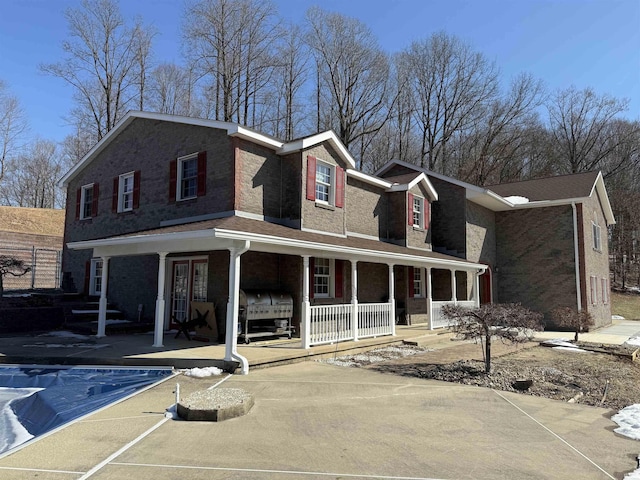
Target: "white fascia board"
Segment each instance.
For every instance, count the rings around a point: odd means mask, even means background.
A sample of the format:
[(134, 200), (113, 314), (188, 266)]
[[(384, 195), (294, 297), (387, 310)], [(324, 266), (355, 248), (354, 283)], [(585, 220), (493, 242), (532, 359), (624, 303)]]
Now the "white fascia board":
[(605, 217), (607, 221), (607, 225), (611, 225), (616, 224), (615, 216), (614, 216), (604, 181), (603, 176), (601, 170), (598, 175), (590, 193), (590, 197), (594, 196), (593, 195), (594, 191), (597, 191), (603, 210)]
[(291, 142), (285, 143), (276, 153), (280, 155), (285, 155), (290, 153), (307, 149), (326, 141), (329, 141), (336, 150), (342, 159), (348, 164), (351, 169), (355, 169), (356, 165), (355, 161), (344, 145), (332, 130), (323, 132)]
[(438, 200), (438, 195), (435, 189), (424, 173), (422, 173), (413, 180), (407, 184), (394, 184), (386, 190), (389, 192), (407, 191), (419, 183), (422, 182), (429, 193), (429, 194), (433, 202)]
[(266, 135), (254, 131), (239, 125), (232, 124), (232, 127), (227, 129), (229, 136), (242, 138), (265, 147), (276, 150), (282, 148), (284, 143)]
[(387, 181), (364, 173), (354, 169), (347, 169), (346, 171), (347, 175), (372, 185), (387, 189), (392, 187), (392, 183)]
[(330, 252), (337, 258), (347, 259), (357, 257), (361, 257), (369, 259), (376, 259), (375, 263), (386, 263), (416, 265), (437, 265), (445, 267), (455, 267), (466, 270), (484, 270), (488, 267), (485, 265), (453, 260), (416, 256), (408, 254), (402, 254), (334, 245), (280, 237), (275, 237), (267, 235), (229, 230), (216, 229), (216, 237), (232, 240), (245, 240), (250, 241), (252, 245), (259, 243), (281, 246), (313, 252), (313, 251)]
[(401, 166), (420, 172), (422, 172), (426, 170), (414, 164), (398, 160), (391, 160), (388, 162), (375, 172), (374, 171), (374, 175), (379, 176), (389, 170), (395, 165)]
[(111, 246), (132, 245), (140, 243), (149, 243), (169, 241), (182, 241), (203, 238), (215, 238), (215, 232), (212, 228), (204, 230), (181, 232), (146, 235), (144, 234), (112, 238), (71, 242), (67, 243), (67, 247), (72, 250), (78, 250)]

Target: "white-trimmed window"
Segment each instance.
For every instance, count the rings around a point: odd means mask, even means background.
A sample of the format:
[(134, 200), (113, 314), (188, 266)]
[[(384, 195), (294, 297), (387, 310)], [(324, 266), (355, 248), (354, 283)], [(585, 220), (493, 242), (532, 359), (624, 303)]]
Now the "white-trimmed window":
[(597, 296), (597, 277), (595, 276), (590, 276), (590, 285), (591, 301), (592, 305), (597, 305), (598, 301)]
[(90, 278), (90, 295), (100, 295), (102, 290), (102, 279), (103, 263), (102, 259), (91, 259)]
[(424, 219), (424, 198), (414, 195), (413, 198), (413, 224), (414, 228), (422, 228), (424, 227), (423, 223)]
[(198, 153), (184, 157), (178, 158), (177, 172), (178, 176), (177, 181), (177, 200), (184, 200), (191, 199), (197, 197), (198, 189)]
[(414, 267), (413, 270), (413, 298), (421, 298), (425, 296), (424, 268), (420, 268)]
[(133, 210), (134, 196), (134, 172), (130, 172), (119, 176), (118, 203), (118, 212), (124, 212)]
[(331, 259), (321, 258), (315, 258), (314, 261), (313, 284), (313, 289), (314, 298), (327, 298), (332, 297), (332, 282), (333, 262)]
[(602, 296), (602, 301), (604, 305), (608, 304), (609, 300), (609, 293), (608, 280), (605, 278), (601, 278)]
[(317, 160), (316, 167), (316, 184), (315, 197), (316, 201), (329, 204), (334, 204), (334, 193), (333, 180), (335, 176), (333, 167)]
[(593, 249), (597, 251), (601, 251), (602, 249), (601, 238), (601, 227), (597, 224), (594, 222), (592, 222), (593, 245)]
[(90, 218), (95, 215), (93, 211), (94, 205), (94, 184), (90, 184), (81, 187), (80, 207), (80, 219), (86, 219)]

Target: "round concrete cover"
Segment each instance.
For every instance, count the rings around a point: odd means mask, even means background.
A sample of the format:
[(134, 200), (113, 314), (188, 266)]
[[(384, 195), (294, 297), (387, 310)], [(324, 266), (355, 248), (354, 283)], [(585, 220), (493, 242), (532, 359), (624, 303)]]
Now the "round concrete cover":
[(254, 399), (252, 395), (242, 389), (234, 388), (215, 388), (217, 389), (197, 391), (192, 393), (178, 403), (177, 408), (178, 415), (185, 420), (194, 421), (220, 421), (241, 416), (249, 412), (254, 403)]

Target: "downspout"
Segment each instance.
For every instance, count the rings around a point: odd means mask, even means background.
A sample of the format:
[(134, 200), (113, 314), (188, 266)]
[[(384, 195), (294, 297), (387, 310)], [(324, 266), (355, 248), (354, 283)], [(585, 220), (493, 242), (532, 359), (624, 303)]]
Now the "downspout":
[(577, 308), (578, 312), (582, 312), (581, 295), (580, 267), (579, 260), (579, 251), (578, 230), (577, 215), (576, 206), (575, 202), (572, 202), (573, 222), (574, 247), (575, 275), (576, 279), (577, 299)]
[(229, 301), (227, 307), (225, 350), (225, 360), (238, 361), (240, 364), (242, 374), (248, 374), (249, 368), (249, 364), (247, 359), (238, 353), (237, 348), (239, 299), (240, 269), (240, 256), (250, 249), (250, 241), (244, 241), (240, 248), (230, 248), (229, 289)]

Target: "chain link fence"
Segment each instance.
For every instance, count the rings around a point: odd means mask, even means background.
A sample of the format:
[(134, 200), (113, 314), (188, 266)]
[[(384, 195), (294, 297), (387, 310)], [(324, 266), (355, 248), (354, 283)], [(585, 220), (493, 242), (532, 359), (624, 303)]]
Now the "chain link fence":
[(62, 251), (53, 249), (39, 248), (34, 246), (30, 248), (18, 247), (0, 247), (0, 255), (10, 256), (22, 260), (25, 266), (29, 266), (32, 270), (23, 276), (16, 277), (10, 274), (5, 276), (3, 283), (5, 291), (14, 290), (44, 289), (59, 288), (61, 285), (61, 269)]

